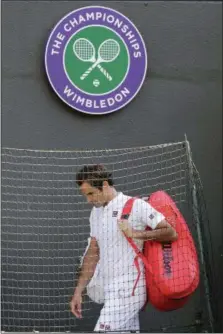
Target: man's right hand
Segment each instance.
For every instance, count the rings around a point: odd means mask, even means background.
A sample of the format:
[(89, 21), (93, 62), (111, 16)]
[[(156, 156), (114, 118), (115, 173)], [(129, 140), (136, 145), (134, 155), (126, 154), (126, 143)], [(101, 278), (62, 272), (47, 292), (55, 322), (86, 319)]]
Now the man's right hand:
[(99, 260), (99, 247), (96, 238), (91, 238), (90, 244), (84, 257), (83, 262), (81, 268), (81, 272), (79, 276), (78, 282), (75, 289), (74, 294), (71, 300), (70, 305), (71, 311), (78, 319), (82, 318), (82, 295), (84, 290), (88, 283), (91, 279), (94, 273), (96, 267)]
[(82, 319), (82, 293), (78, 290), (76, 289), (70, 303), (71, 311), (76, 317), (80, 319), (81, 317)]

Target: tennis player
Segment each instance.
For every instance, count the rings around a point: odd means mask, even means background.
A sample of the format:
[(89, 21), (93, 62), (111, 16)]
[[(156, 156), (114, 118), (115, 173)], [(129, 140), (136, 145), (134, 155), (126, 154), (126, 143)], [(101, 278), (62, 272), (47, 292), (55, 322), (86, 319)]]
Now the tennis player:
[[(146, 301), (146, 288), (144, 270), (142, 261), (140, 264), (141, 275), (133, 295), (133, 289), (138, 273), (136, 266), (134, 264), (135, 253), (123, 234), (123, 231), (128, 237), (132, 237), (141, 251), (145, 240), (168, 241), (173, 241), (177, 239), (176, 231), (169, 225), (162, 214), (158, 212), (147, 202), (141, 199), (136, 199), (133, 206), (131, 214), (128, 220), (122, 220), (120, 219), (124, 205), (130, 197), (115, 189), (112, 174), (102, 165), (89, 165), (82, 168), (76, 176), (76, 181), (82, 193), (93, 207), (90, 216), (90, 233), (89, 244), (84, 255), (79, 278), (72, 299), (70, 303), (71, 311), (77, 318), (82, 318), (82, 296), (86, 287), (89, 297), (95, 302), (103, 304), (99, 318), (94, 329), (95, 332), (102, 331), (139, 331), (139, 313)], [(144, 230), (148, 225), (152, 229)]]

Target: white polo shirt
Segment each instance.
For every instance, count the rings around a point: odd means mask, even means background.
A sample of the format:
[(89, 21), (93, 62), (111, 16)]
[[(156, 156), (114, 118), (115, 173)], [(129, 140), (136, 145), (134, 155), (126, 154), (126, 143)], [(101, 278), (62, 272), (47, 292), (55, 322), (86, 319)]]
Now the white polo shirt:
[[(134, 263), (134, 259), (136, 255), (133, 249), (124, 236), (122, 231), (118, 228), (118, 221), (121, 217), (123, 208), (126, 202), (131, 197), (124, 195), (121, 191), (117, 196), (104, 207), (97, 208), (93, 207), (90, 217), (90, 236), (96, 238), (100, 251), (100, 259), (98, 265), (99, 276), (103, 281), (104, 285), (110, 284), (113, 280), (122, 279), (132, 280), (136, 279), (138, 273)], [(134, 229), (143, 230), (148, 226), (153, 229), (155, 229), (158, 223), (165, 219), (163, 215), (157, 211), (147, 202), (141, 199), (136, 199), (133, 205), (132, 212), (128, 219), (129, 223)], [(141, 251), (143, 246), (143, 241), (134, 239), (134, 241), (138, 246)], [(141, 270), (143, 270), (143, 265), (141, 262)]]

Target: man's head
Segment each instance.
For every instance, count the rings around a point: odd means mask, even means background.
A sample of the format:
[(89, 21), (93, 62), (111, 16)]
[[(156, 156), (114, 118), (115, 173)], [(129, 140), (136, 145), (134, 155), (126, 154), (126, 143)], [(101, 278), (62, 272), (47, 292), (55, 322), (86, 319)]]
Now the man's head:
[(113, 193), (113, 186), (112, 173), (107, 170), (103, 165), (87, 165), (82, 168), (78, 173), (76, 177), (76, 181), (82, 193), (87, 199), (88, 202), (92, 204), (96, 207), (100, 207), (103, 206), (112, 199)]

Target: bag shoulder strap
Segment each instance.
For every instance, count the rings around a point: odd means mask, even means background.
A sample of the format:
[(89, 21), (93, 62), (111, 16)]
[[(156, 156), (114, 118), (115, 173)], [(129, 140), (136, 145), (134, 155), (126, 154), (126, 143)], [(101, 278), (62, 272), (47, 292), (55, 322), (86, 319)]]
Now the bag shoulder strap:
[[(136, 254), (143, 262), (146, 268), (152, 273), (152, 269), (143, 253), (142, 253), (134, 242), (132, 238), (126, 236), (124, 232), (123, 233), (124, 235), (127, 240), (130, 244), (134, 250)], [(124, 206), (121, 217), (121, 219), (128, 219), (131, 213), (133, 207), (134, 201), (138, 198), (134, 197), (133, 197), (128, 200), (127, 201)]]

